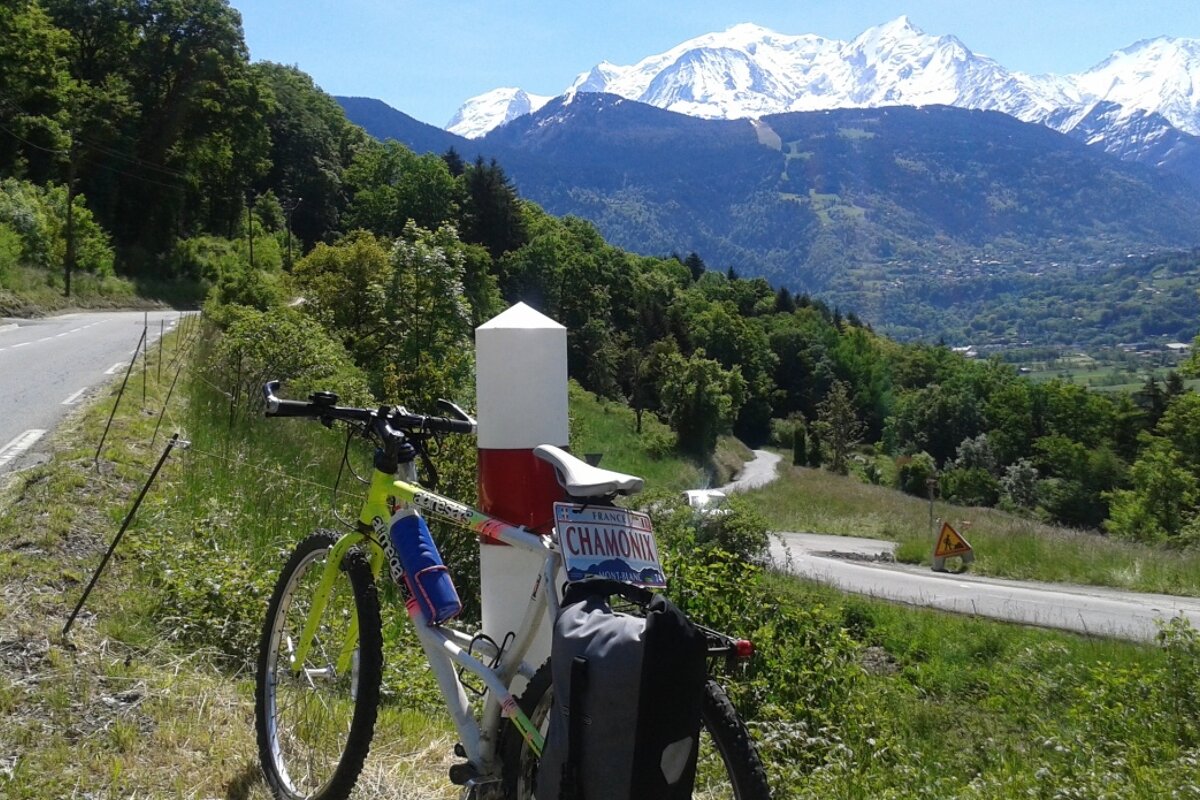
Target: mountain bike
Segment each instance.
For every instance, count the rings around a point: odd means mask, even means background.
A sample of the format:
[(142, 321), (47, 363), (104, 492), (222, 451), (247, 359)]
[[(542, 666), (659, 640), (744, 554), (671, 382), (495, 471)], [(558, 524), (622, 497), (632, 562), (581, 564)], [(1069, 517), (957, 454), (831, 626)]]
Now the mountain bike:
[[(553, 702), (549, 661), (538, 667), (525, 659), (545, 614), (558, 615), (560, 597), (553, 584), (564, 563), (556, 536), (533, 533), (419, 486), (416, 461), (432, 472), (429, 443), (435, 436), (474, 433), (475, 420), (447, 400), (438, 402), (452, 417), (414, 415), (402, 407), (356, 408), (339, 406), (336, 394), (318, 391), (304, 401), (277, 398), (278, 381), (264, 385), (267, 416), (313, 418), (330, 427), (342, 422), (374, 444), (373, 470), (354, 531), (342, 534), (319, 529), (298, 544), (285, 565), (270, 599), (258, 656), (255, 697), (257, 743), (264, 776), (275, 796), (289, 800), (339, 800), (349, 795), (368, 755), (381, 698), (383, 642), (378, 583), (384, 574), (394, 580), (460, 740), (454, 750), (463, 761), (450, 767), (450, 782), (462, 787), (462, 799), (534, 798), (538, 763)], [(469, 529), (481, 539), (523, 549), (542, 557), (542, 568), (533, 580), (520, 628), (499, 641), (454, 623), (430, 624), (410, 593), (409, 581), (394, 568), (387, 521), (401, 507)], [(695, 797), (766, 800), (769, 796), (764, 770), (745, 726), (710, 670), (704, 700)], [(557, 448), (543, 445), (534, 452), (553, 465), (570, 503), (619, 511), (613, 500), (640, 490), (642, 479), (592, 466)], [(705, 628), (711, 665), (749, 658), (750, 644)], [(460, 676), (468, 672), (483, 689), (482, 698), (473, 702)], [(518, 699), (511, 689), (520, 678), (528, 683)], [(393, 691), (396, 702), (403, 702), (403, 691)]]

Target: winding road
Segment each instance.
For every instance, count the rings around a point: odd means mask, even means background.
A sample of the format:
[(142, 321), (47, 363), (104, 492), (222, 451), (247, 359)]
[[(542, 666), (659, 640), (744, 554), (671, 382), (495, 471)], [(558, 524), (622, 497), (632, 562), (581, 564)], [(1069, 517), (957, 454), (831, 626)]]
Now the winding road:
[[(963, 573), (934, 573), (927, 567), (898, 564), (893, 560), (894, 542), (799, 532), (779, 532), (772, 535), (771, 562), (776, 569), (830, 585), (844, 591), (922, 607), (1080, 633), (1141, 641), (1154, 641), (1161, 621), (1184, 615), (1194, 627), (1200, 628), (1200, 598), (1131, 592), (1099, 587), (1006, 580)], [(774, 479), (780, 456), (757, 450), (755, 460), (747, 463), (738, 479), (723, 487), (728, 492), (758, 487)]]

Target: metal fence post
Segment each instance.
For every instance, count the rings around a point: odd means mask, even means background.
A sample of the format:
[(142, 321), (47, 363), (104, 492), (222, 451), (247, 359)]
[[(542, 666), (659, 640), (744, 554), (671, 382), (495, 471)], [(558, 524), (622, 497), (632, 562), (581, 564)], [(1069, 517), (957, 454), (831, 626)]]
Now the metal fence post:
[(133, 356), (128, 367), (104, 430), (94, 458), (94, 465), (98, 467), (98, 459), (105, 441), (126, 386), (134, 364), (145, 339), (145, 329), (134, 352)]

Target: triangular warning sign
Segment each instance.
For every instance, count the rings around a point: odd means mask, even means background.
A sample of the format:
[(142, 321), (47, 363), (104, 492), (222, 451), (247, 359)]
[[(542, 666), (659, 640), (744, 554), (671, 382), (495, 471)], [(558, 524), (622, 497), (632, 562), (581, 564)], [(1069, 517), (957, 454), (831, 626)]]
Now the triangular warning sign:
[(947, 523), (943, 524), (935, 549), (934, 558), (942, 558), (959, 555), (963, 555), (972, 551), (970, 544)]

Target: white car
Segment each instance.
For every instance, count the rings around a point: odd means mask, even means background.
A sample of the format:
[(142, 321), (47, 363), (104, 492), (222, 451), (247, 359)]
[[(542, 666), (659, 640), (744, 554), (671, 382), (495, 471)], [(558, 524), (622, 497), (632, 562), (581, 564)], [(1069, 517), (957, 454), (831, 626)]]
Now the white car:
[(683, 491), (682, 496), (686, 504), (702, 516), (715, 516), (729, 514), (732, 510), (729, 506), (727, 495), (723, 491), (716, 489), (697, 489)]

